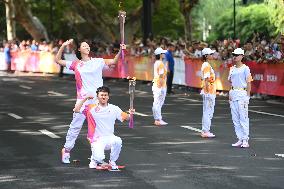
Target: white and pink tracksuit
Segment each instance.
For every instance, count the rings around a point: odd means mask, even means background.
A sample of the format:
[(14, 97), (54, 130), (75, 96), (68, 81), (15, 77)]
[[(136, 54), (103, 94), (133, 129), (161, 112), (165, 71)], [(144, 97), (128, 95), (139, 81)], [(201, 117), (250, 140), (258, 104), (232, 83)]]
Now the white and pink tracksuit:
[[(100, 58), (93, 58), (88, 61), (84, 62), (79, 60), (73, 61), (66, 61), (66, 65), (67, 69), (73, 70), (75, 73), (76, 84), (77, 94), (77, 99), (76, 103), (84, 99), (86, 95), (91, 94), (96, 98), (96, 92), (97, 88), (103, 86), (102, 72), (104, 67), (106, 65), (104, 59)], [(71, 151), (75, 144), (75, 142), (79, 134), (83, 124), (86, 118), (84, 114), (80, 113), (73, 112), (73, 118), (68, 130), (64, 147), (66, 151)], [(88, 100), (84, 103), (83, 107), (88, 104), (94, 104), (97, 99), (91, 99), (93, 100)]]
[(116, 120), (123, 121), (129, 116), (124, 112), (117, 106), (110, 104), (109, 103), (106, 107), (102, 107), (96, 104), (90, 104), (85, 106), (83, 113), (87, 118), (88, 122), (88, 139), (91, 144), (91, 150), (92, 152), (91, 161), (97, 161), (101, 162), (105, 159), (105, 155), (104, 150), (111, 150), (110, 157), (110, 161), (115, 162), (119, 157), (122, 145), (122, 141), (120, 137), (114, 135), (114, 125)]

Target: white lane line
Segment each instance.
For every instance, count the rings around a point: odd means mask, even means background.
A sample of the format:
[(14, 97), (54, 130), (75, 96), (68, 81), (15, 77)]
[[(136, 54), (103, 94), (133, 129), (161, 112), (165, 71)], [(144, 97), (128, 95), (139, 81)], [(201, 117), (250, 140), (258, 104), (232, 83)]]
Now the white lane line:
[(66, 94), (59, 93), (54, 91), (48, 91), (47, 93), (52, 96), (66, 96)]
[(181, 127), (191, 130), (201, 133), (202, 131), (202, 130), (189, 126), (181, 126)]
[(138, 115), (144, 117), (148, 117), (149, 115), (137, 112), (136, 112), (133, 114)]
[(25, 89), (29, 89), (29, 90), (33, 88), (28, 86), (22, 85), (18, 86)]
[(181, 97), (177, 99), (179, 99), (186, 100), (194, 102), (202, 102), (199, 100), (192, 99), (184, 98)]
[(275, 155), (280, 157), (284, 157), (284, 154), (275, 154)]
[(149, 92), (139, 90), (135, 90), (135, 92), (137, 92), (141, 94), (147, 94)]
[(275, 114), (266, 112), (257, 111), (253, 110), (249, 110), (250, 112), (254, 112), (255, 113), (267, 115), (279, 117), (283, 117), (284, 119), (284, 115)]
[(24, 118), (13, 113), (8, 113), (8, 115), (16, 119), (22, 119)]
[(40, 132), (52, 138), (61, 138), (61, 137), (45, 129), (43, 130), (39, 130)]
[(16, 78), (4, 78), (1, 80), (6, 81), (18, 81), (18, 79)]

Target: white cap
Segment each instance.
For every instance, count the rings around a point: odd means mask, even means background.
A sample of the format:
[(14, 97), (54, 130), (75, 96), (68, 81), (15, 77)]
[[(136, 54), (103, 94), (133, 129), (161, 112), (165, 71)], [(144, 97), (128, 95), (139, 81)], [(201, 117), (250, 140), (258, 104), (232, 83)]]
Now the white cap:
[(232, 53), (233, 54), (240, 55), (244, 55), (244, 50), (240, 48), (235, 49)]
[(167, 50), (164, 50), (160, 47), (158, 47), (154, 52), (155, 55), (158, 55), (163, 54), (167, 52)]
[(211, 50), (210, 48), (204, 48), (202, 51), (202, 55), (209, 55), (215, 53), (215, 50)]

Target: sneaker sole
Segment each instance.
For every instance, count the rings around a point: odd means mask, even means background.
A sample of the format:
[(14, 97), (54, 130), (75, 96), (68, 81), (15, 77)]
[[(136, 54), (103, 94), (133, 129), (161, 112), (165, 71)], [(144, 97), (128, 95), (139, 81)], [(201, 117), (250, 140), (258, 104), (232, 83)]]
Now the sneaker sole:
[(239, 146), (242, 148), (249, 148), (249, 146)]
[(215, 138), (217, 136), (203, 136), (201, 135), (202, 138)]
[(230, 145), (233, 147), (237, 148), (241, 148), (241, 145), (236, 146)]

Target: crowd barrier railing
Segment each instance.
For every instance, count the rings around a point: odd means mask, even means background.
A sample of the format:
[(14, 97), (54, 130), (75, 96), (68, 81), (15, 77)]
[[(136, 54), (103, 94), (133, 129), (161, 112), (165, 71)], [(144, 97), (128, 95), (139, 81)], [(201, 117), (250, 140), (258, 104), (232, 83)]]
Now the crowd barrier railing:
[[(261, 63), (257, 63), (253, 61), (248, 61), (244, 63), (249, 66), (254, 80), (252, 83), (252, 92), (256, 93), (279, 96), (284, 96), (284, 64), (282, 63), (271, 64)], [(153, 78), (153, 67), (154, 61), (153, 57), (139, 56), (126, 56), (124, 64), (120, 61), (116, 66), (103, 70), (103, 77), (120, 78), (125, 78), (128, 76), (135, 77), (139, 80), (151, 81)], [(11, 68), (12, 70), (33, 72), (56, 73), (60, 73), (60, 66), (55, 63), (53, 54), (48, 52), (12, 52)], [(175, 84), (198, 88), (201, 88), (200, 69), (203, 62), (199, 59), (189, 58), (175, 58), (175, 66), (173, 83)], [(230, 84), (227, 79), (230, 65), (222, 61), (215, 60), (211, 63), (216, 75), (217, 90), (224, 91), (228, 91), (230, 88)], [(0, 52), (0, 70), (6, 70), (7, 66), (4, 58), (4, 54)], [(77, 57), (72, 54), (64, 54), (64, 58), (67, 60), (72, 61)], [(73, 74), (71, 70), (64, 69), (62, 73), (69, 74)], [(106, 60), (112, 58), (114, 56), (103, 56)]]

